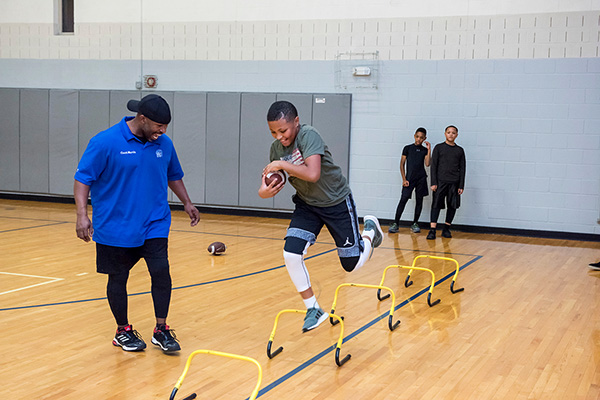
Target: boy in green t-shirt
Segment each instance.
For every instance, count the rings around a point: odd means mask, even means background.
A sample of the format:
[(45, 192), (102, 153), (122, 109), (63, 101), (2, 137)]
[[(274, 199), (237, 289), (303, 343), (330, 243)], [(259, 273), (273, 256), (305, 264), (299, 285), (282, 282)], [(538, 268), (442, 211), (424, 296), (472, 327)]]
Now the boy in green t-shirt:
[(340, 167), (334, 163), (331, 154), (316, 129), (308, 125), (300, 125), (297, 111), (294, 105), (286, 101), (278, 101), (272, 104), (267, 114), (268, 125), (272, 135), (276, 140), (272, 143), (270, 151), (270, 162), (263, 170), (262, 183), (258, 191), (259, 197), (268, 198), (275, 196), (283, 187), (283, 183), (271, 182), (268, 186), (265, 181), (265, 176), (270, 172), (282, 170), (288, 174), (290, 183), (296, 190), (294, 197), (295, 209), (285, 238), (284, 253), (285, 262), (289, 275), (301, 296), (307, 309), (302, 330), (305, 332), (315, 328), (328, 318), (329, 314), (322, 310), (317, 301), (311, 286), (309, 275), (304, 262), (304, 255), (310, 245), (314, 244), (321, 229), (325, 224), (334, 239), (342, 267), (349, 272), (359, 268), (368, 260), (374, 247), (378, 247), (382, 243), (383, 235), (378, 219), (373, 216), (364, 216), (364, 230), (360, 234), (357, 214), (351, 191)]

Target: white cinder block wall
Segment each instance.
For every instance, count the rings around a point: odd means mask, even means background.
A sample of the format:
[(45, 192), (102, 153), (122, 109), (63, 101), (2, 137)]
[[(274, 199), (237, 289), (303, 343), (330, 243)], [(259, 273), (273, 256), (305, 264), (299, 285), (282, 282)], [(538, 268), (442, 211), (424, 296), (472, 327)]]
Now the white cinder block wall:
[[(355, 0), (305, 1), (300, 8), (296, 1), (176, 1), (169, 4), (155, 0), (132, 2), (78, 0), (75, 5), (76, 32), (72, 35), (55, 35), (53, 2), (38, 0), (0, 2), (0, 87), (132, 89), (145, 73), (159, 76), (159, 90), (302, 92), (353, 92), (350, 180), (361, 216), (370, 212), (383, 219), (393, 218), (401, 187), (398, 165), (401, 151), (419, 125), (428, 128), (431, 143), (443, 142), (443, 128), (451, 123), (459, 127), (459, 142), (467, 153), (467, 187), (455, 223), (478, 226), (599, 234), (600, 178), (600, 1), (541, 1), (509, 2), (470, 0), (408, 2), (403, 0), (360, 2)], [(352, 66), (369, 66), (374, 73), (366, 79), (351, 76)], [(413, 206), (409, 202), (403, 218), (410, 219)], [(428, 221), (428, 202), (420, 220)]]

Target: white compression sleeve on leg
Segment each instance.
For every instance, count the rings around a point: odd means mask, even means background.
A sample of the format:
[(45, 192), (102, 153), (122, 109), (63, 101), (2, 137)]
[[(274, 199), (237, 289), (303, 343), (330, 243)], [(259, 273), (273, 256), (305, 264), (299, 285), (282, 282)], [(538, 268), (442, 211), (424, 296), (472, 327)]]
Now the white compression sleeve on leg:
[(298, 292), (303, 292), (311, 287), (309, 274), (304, 264), (303, 255), (288, 252), (284, 251), (283, 253), (286, 267), (289, 275), (296, 288)]

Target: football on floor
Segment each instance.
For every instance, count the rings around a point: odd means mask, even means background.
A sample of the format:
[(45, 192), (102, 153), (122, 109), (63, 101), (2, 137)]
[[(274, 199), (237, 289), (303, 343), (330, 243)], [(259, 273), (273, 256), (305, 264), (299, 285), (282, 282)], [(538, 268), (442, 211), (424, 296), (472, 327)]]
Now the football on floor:
[(226, 246), (224, 243), (220, 242), (212, 242), (208, 247), (208, 252), (213, 255), (218, 255), (223, 254), (226, 250)]

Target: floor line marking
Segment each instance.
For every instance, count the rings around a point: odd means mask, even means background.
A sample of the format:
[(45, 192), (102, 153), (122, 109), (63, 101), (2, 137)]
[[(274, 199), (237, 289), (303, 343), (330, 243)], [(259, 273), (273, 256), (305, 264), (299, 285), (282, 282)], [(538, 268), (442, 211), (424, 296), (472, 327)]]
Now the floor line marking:
[(5, 272), (0, 272), (0, 274), (20, 276), (27, 277), (43, 279), (49, 279), (49, 281), (43, 282), (36, 284), (30, 285), (23, 287), (2, 292), (0, 292), (0, 295), (2, 295), (19, 291), (39, 286), (60, 281), (65, 279), (63, 278), (59, 278), (49, 277), (34, 275), (17, 273)]
[(40, 225), (34, 225), (34, 226), (18, 228), (5, 230), (0, 231), (0, 233), (4, 233), (20, 231), (25, 230), (34, 229), (52, 226), (67, 224), (67, 222), (57, 222), (48, 224)]

